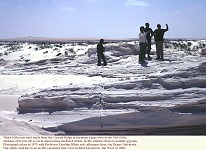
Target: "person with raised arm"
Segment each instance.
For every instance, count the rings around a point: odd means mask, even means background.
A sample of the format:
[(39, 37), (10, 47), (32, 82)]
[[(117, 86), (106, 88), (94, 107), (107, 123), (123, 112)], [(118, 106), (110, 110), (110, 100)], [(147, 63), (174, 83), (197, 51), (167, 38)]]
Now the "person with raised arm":
[(158, 23), (157, 28), (154, 32), (154, 37), (156, 46), (156, 50), (157, 58), (155, 59), (164, 59), (163, 48), (164, 37), (165, 31), (166, 33), (169, 29), (168, 25), (166, 23), (166, 29), (162, 29), (160, 23), (159, 25)]

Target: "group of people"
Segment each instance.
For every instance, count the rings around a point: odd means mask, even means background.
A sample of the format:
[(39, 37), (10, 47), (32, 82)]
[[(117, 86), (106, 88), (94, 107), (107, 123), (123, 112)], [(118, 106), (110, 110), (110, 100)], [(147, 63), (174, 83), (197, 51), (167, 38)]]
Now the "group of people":
[[(145, 63), (146, 54), (148, 59), (151, 59), (150, 53), (151, 51), (151, 40), (153, 36), (154, 36), (156, 48), (156, 52), (157, 58), (155, 59), (164, 59), (163, 51), (164, 33), (168, 31), (169, 29), (168, 25), (166, 23), (166, 29), (162, 29), (160, 24), (157, 25), (157, 29), (153, 31), (149, 26), (150, 26), (148, 22), (147, 24), (146, 22), (145, 27), (143, 26), (140, 27), (139, 40), (140, 51), (139, 58), (139, 63)], [(104, 55), (105, 49), (103, 45), (104, 43), (104, 39), (100, 39), (100, 41), (97, 46), (98, 66), (101, 66), (101, 60), (103, 61), (103, 65), (106, 66), (107, 64), (107, 63), (106, 59)]]
[(162, 29), (160, 24), (157, 25), (157, 29), (154, 31), (149, 27), (149, 23), (146, 23), (144, 28), (144, 26), (142, 26), (140, 27), (139, 40), (140, 50), (139, 59), (139, 63), (143, 63), (145, 62), (146, 54), (148, 55), (148, 59), (151, 59), (150, 55), (151, 49), (151, 40), (153, 36), (154, 36), (156, 48), (156, 52), (157, 58), (155, 59), (164, 59), (163, 50), (164, 35), (169, 29), (168, 25), (166, 23), (166, 29)]

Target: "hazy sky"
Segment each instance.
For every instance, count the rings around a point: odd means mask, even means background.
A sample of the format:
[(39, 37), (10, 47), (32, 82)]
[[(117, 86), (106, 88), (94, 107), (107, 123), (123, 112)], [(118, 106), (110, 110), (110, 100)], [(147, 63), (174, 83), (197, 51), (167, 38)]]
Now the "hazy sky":
[(0, 38), (27, 37), (25, 36), (44, 37), (56, 37), (60, 38), (79, 37), (123, 38), (134, 38), (138, 37), (139, 27), (149, 21), (151, 28), (156, 29), (156, 24), (160, 23), (164, 29), (166, 23), (169, 25), (170, 31), (165, 34), (165, 38), (206, 38), (206, 0), (0, 0)]

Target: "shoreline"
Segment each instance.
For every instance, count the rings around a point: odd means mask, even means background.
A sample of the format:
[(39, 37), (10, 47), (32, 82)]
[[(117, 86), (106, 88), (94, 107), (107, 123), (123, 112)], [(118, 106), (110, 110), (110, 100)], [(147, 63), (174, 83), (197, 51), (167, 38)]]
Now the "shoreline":
[[(75, 43), (87, 43), (94, 44), (98, 43), (101, 38), (66, 38), (59, 38), (41, 37), (18, 37), (16, 38), (10, 38), (0, 39), (0, 43), (27, 43), (40, 44), (44, 43), (51, 44), (58, 44)], [(126, 42), (137, 41), (140, 39), (136, 38), (103, 38), (106, 42), (110, 43), (117, 42)], [(187, 41), (191, 41), (206, 40), (206, 38), (166, 38), (165, 41), (182, 41), (186, 40)]]
[[(15, 38), (10, 38), (4, 39), (0, 39), (0, 42), (18, 42), (22, 43), (26, 42), (33, 43), (50, 43), (48, 44), (59, 43), (63, 44), (66, 43), (75, 43), (84, 42), (95, 43), (100, 42), (98, 41), (102, 38), (58, 38), (42, 37), (19, 37)], [(139, 40), (136, 38), (104, 38), (106, 41), (113, 42), (130, 41)]]

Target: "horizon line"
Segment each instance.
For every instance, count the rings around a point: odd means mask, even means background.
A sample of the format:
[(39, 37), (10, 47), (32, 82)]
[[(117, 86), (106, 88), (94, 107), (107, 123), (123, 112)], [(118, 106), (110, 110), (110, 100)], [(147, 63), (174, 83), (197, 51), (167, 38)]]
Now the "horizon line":
[[(138, 38), (108, 38), (100, 37), (102, 38), (98, 37), (39, 37), (29, 36), (25, 36), (27, 37), (22, 37), (6, 38), (2, 38), (1, 37), (0, 42), (16, 42), (14, 41), (19, 42), (33, 42), (48, 41), (59, 42), (63, 41), (67, 42), (72, 41), (97, 41), (101, 39), (107, 40), (110, 41), (122, 41), (127, 40), (125, 41), (134, 40), (138, 40)], [(174, 37), (172, 38), (166, 38), (164, 39), (182, 40), (206, 40), (206, 38), (180, 38)]]

